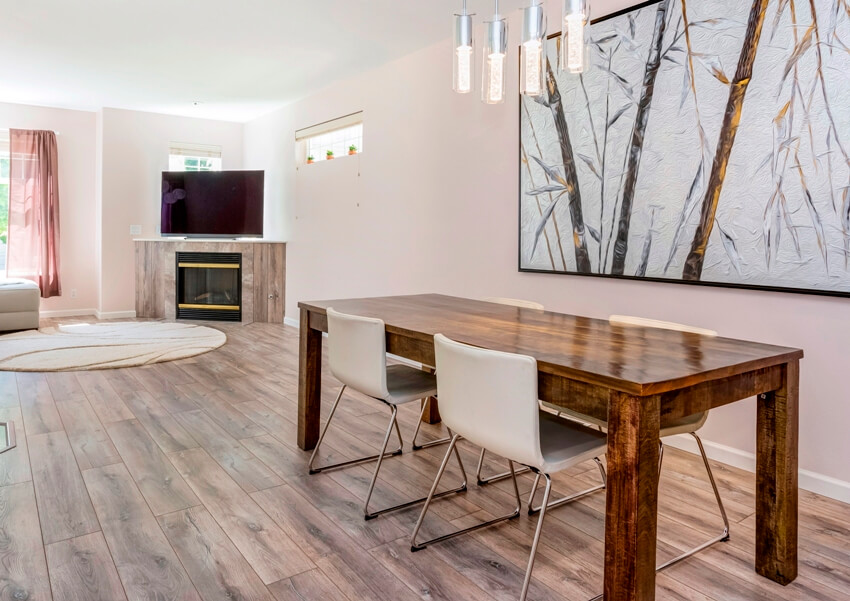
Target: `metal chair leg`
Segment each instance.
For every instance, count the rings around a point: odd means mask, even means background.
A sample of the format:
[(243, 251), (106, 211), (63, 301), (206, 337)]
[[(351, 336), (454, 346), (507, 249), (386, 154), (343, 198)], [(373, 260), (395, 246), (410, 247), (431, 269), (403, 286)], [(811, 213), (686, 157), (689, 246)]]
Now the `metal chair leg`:
[[(486, 449), (482, 448), (480, 453), (476, 475), (478, 485), (482, 486), (509, 478), (512, 474), (512, 472), (508, 471), (490, 476), (483, 479), (481, 475)], [(514, 472), (516, 475), (528, 472), (530, 471), (528, 467), (522, 467)]]
[(341, 462), (321, 467), (314, 467), (314, 462), (318, 454), (321, 445), (330, 425), (346, 387), (344, 384), (338, 394), (333, 405), (327, 421), (323, 428), (316, 446), (313, 451), (308, 466), (309, 474), (313, 475), (324, 471), (341, 468), (373, 461), (385, 455), (390, 456), (397, 455), (402, 453), (402, 441), (400, 432), (396, 422), (396, 429), (399, 439), (399, 448), (391, 453), (386, 453), (386, 448), (383, 449), (384, 455), (374, 455), (357, 459)]
[(527, 596), (537, 552), (547, 508), (550, 507), (549, 501), (551, 492), (552, 483), (551, 478), (548, 474), (543, 474), (546, 480), (546, 484), (540, 512), (534, 538), (532, 544), (526, 573), (519, 601), (525, 601)]
[(694, 431), (691, 434), (697, 442), (709, 480), (713, 489), (724, 524), (724, 528), (721, 534), (686, 552), (677, 557), (670, 560), (658, 567), (657, 572), (671, 566), (719, 542), (724, 542), (729, 540), (729, 521), (708, 459), (700, 437)]
[[(598, 458), (593, 458), (600, 471), (602, 479), (602, 484), (574, 494), (548, 503), (547, 508), (551, 509), (569, 503), (606, 488), (607, 484), (607, 475), (604, 467)], [(528, 514), (533, 515), (541, 511), (545, 503), (537, 507), (532, 506), (536, 494), (541, 474), (537, 473), (530, 494), (528, 502)]]
[(425, 412), (428, 406), (427, 404), (427, 400), (423, 400), (420, 415), (414, 433), (412, 441), (412, 449), (415, 451), (439, 445), (450, 442), (451, 436), (425, 443), (421, 445), (417, 444), (417, 439)]
[(426, 500), (412, 534), (411, 539), (411, 551), (415, 552), (424, 549), (429, 545), (440, 542), (502, 522), (519, 516), (522, 504), (513, 463), (509, 461), (510, 474), (513, 480), (517, 504), (515, 509), (512, 513), (451, 533), (420, 543), (416, 542), (417, 536), (433, 499), (436, 497), (435, 492), (448, 463), (452, 451), (457, 451), (456, 446), (460, 435), (454, 434), (449, 444), (448, 450), (438, 471), (430, 492)]
[[(391, 408), (392, 412), (391, 421), (387, 429), (382, 448), (382, 454), (378, 456), (373, 475), (364, 505), (364, 517), (367, 521), (373, 519), (383, 514), (409, 507), (426, 501), (429, 497), (424, 497), (372, 512), (369, 511), (369, 505), (378, 477), (380, 469), (389, 439), (392, 432), (393, 426), (398, 427), (397, 420), (397, 407), (393, 405)], [(454, 451), (463, 477), (462, 483), (459, 487), (433, 495), (433, 498), (438, 498), (466, 491), (467, 489), (467, 479), (465, 470), (459, 453), (455, 445)]]

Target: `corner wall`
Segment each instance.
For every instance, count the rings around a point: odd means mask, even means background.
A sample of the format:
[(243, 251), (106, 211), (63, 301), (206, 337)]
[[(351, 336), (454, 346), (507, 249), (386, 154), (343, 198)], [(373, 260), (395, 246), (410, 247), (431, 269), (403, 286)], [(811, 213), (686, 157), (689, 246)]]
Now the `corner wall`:
[[(222, 147), (222, 164), (224, 169), (241, 169), (243, 159), (243, 124), (106, 108), (102, 112), (102, 130), (100, 144), (102, 156), (102, 205), (100, 213), (102, 227), (99, 251), (101, 262), (100, 280), (101, 292), (100, 315), (105, 318), (132, 315), (135, 307), (134, 238), (159, 236), (161, 172), (168, 169), (169, 142), (188, 142), (200, 144), (218, 145)], [(142, 235), (130, 235), (130, 225), (142, 225)]]
[[(287, 240), (287, 318), (298, 318), (297, 302), (302, 300), (435, 292), (471, 297), (497, 296), (527, 298), (542, 302), (551, 310), (603, 318), (614, 313), (689, 323), (717, 330), (724, 336), (803, 348), (800, 437), (801, 485), (850, 502), (850, 438), (844, 433), (850, 420), (850, 404), (843, 371), (850, 334), (850, 302), (846, 299), (766, 292), (518, 272), (518, 118), (516, 37), (512, 34), (508, 103), (485, 107), (474, 94), (460, 97), (451, 92), (451, 50), (447, 41), (335, 85), (245, 126), (246, 168), (266, 168), (271, 183), (266, 201), (283, 207)], [(363, 109), (365, 153), (355, 158), (342, 157), (329, 163), (296, 166), (294, 130)], [(715, 456), (747, 468), (754, 458), (755, 406), (752, 400), (713, 411), (703, 434)], [(610, 1), (593, 5), (599, 15), (631, 3)], [(515, 33), (520, 25), (513, 15), (510, 29)], [(556, 15), (550, 14), (549, 24), (557, 23)]]

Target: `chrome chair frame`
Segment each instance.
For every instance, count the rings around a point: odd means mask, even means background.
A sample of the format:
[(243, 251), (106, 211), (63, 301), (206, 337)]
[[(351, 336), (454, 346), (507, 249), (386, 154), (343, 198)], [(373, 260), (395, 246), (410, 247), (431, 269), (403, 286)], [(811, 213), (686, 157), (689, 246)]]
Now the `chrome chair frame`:
[(513, 481), (517, 504), (513, 512), (482, 523), (422, 542), (417, 544), (416, 539), (432, 501), (439, 496), (435, 492), (437, 488), (449, 462), (452, 451), (457, 452), (457, 442), (461, 436), (453, 434), (447, 450), (433, 483), (411, 537), (411, 551), (416, 552), (424, 549), (429, 545), (440, 542), (508, 520), (513, 519), (519, 516), (522, 508), (522, 500), (520, 495), (513, 462), (509, 460), (510, 476)]
[(428, 407), (428, 402), (427, 399), (422, 401), (422, 406), (417, 424), (414, 433), (412, 441), (412, 450), (417, 451), (450, 442), (451, 438), (451, 435), (447, 437), (427, 442), (420, 445), (416, 442), (420, 431), (425, 412)]
[[(344, 468), (369, 462), (376, 461), (375, 469), (370, 484), (363, 508), (365, 520), (371, 520), (383, 514), (402, 509), (424, 502), (429, 497), (424, 497), (386, 508), (370, 512), (369, 506), (384, 457), (400, 455), (403, 451), (403, 442), (397, 418), (398, 407), (381, 399), (376, 399), (391, 409), (391, 417), (379, 454), (314, 468), (314, 462), (347, 385), (343, 385), (340, 389), (310, 459), (308, 466), (311, 475), (326, 471)], [(435, 499), (467, 490), (467, 476), (459, 453), (455, 447), (455, 454), (463, 476), (463, 480), (460, 486), (434, 495)], [(399, 447), (395, 451), (387, 452), (387, 448), (394, 429), (399, 441)], [(435, 441), (429, 445), (438, 444), (442, 441)], [(419, 429), (417, 424), (417, 433)]]
[[(718, 505), (724, 525), (723, 530), (721, 534), (697, 546), (674, 558), (657, 567), (657, 572), (665, 569), (719, 542), (725, 542), (729, 540), (730, 536), (730, 527), (728, 517), (724, 506), (706, 453), (701, 439), (696, 432), (690, 432), (696, 441)], [(664, 445), (661, 441), (661, 450), (659, 458), (659, 479), (661, 472), (661, 466), (663, 459), (663, 453)]]
[[(432, 500), (438, 496), (434, 494), (448, 464), (452, 450), (457, 451), (456, 446), (459, 435), (453, 435), (430, 492), (411, 536), (411, 551), (416, 552), (424, 549), (428, 546), (472, 532), (518, 517), (521, 511), (522, 503), (516, 477), (517, 472), (514, 468), (514, 462), (509, 460), (509, 476), (513, 481), (517, 504), (513, 512), (430, 540), (419, 543), (416, 540)], [(537, 524), (531, 548), (519, 601), (525, 601), (529, 590), (538, 547), (542, 532), (544, 520), (548, 509), (569, 502), (565, 498), (554, 503), (550, 502), (552, 483), (550, 475), (546, 474), (525, 466), (536, 473), (535, 488), (532, 492), (532, 499), (540, 477), (544, 477), (546, 482)], [(586, 492), (580, 495), (576, 495), (568, 500), (573, 500), (590, 493)]]
[[(592, 459), (596, 463), (602, 478), (602, 484), (568, 496), (549, 502), (546, 508), (550, 509), (564, 505), (594, 493), (607, 487), (607, 476), (605, 468), (598, 457)], [(535, 479), (531, 489), (528, 504), (528, 514), (533, 515), (541, 511), (543, 507), (543, 504), (534, 508), (533, 502), (537, 492), (541, 475), (540, 473), (536, 473)]]
[[(486, 451), (486, 449), (482, 448), (479, 457), (476, 475), (478, 485), (483, 486), (487, 484), (494, 483), (511, 477), (512, 473), (511, 471), (507, 471), (490, 476), (483, 479), (481, 474)], [(529, 472), (531, 470), (527, 467), (522, 467), (519, 469), (512, 472), (517, 475)]]

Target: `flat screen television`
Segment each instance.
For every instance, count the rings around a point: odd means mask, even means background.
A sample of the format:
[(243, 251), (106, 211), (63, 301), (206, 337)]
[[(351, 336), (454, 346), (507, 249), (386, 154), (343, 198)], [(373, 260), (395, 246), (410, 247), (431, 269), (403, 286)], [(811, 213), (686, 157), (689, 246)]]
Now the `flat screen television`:
[(217, 172), (163, 172), (162, 181), (161, 236), (229, 238), (263, 237), (264, 185), (264, 171), (221, 171)]

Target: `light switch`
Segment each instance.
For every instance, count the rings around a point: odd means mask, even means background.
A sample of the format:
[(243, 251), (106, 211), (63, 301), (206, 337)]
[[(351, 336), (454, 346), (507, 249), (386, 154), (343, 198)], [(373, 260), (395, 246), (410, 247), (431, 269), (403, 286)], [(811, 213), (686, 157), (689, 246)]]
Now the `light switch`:
[(140, 225), (130, 225), (130, 235), (141, 235), (142, 233), (142, 226)]

